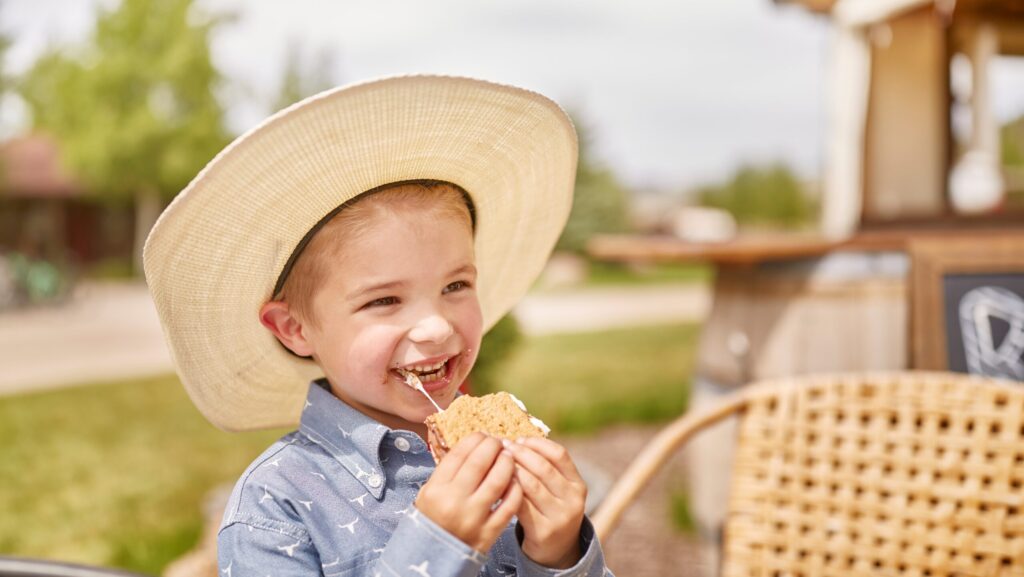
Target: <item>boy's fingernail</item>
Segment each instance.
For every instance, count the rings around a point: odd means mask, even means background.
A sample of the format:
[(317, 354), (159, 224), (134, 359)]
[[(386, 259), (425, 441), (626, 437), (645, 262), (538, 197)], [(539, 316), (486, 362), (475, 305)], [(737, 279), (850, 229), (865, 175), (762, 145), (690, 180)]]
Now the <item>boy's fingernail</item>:
[(525, 442), (525, 438), (521, 437), (518, 437), (515, 442), (518, 444), (524, 444)]
[(502, 439), (501, 442), (503, 447), (507, 449), (508, 448), (512, 445), (508, 439)]

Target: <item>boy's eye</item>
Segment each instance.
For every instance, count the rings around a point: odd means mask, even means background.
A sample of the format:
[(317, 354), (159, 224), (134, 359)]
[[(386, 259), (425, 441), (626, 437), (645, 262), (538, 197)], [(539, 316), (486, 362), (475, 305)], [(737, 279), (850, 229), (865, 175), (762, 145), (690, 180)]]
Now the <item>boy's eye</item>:
[(398, 300), (396, 297), (382, 297), (369, 302), (362, 307), (367, 308), (382, 306), (387, 306), (397, 304)]
[(446, 293), (453, 292), (465, 289), (471, 286), (468, 282), (464, 281), (456, 281), (448, 285), (443, 292)]

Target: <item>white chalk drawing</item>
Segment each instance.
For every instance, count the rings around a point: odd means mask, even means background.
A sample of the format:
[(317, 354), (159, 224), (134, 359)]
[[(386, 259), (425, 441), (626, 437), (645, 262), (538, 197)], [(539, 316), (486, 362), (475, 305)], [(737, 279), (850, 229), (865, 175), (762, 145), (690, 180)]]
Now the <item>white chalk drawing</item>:
[[(983, 286), (971, 290), (962, 297), (959, 304), (959, 314), (967, 368), (969, 373), (1024, 381), (1024, 300), (1010, 290), (992, 286)], [(998, 319), (1009, 324), (1009, 329), (998, 343), (993, 330), (993, 319)]]

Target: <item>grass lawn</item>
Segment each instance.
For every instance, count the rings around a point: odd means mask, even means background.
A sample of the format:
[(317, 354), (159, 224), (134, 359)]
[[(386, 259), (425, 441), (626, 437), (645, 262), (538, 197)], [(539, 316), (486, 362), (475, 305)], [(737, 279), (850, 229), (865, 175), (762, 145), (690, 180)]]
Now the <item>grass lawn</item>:
[(585, 432), (609, 424), (627, 422), (659, 422), (677, 416), (685, 407), (696, 350), (699, 327), (695, 325), (666, 325), (653, 327), (621, 329), (591, 333), (561, 334), (530, 337), (514, 352), (499, 379), (499, 389), (510, 391), (520, 397), (533, 414), (559, 432)]
[[(200, 506), (206, 491), (219, 484), (233, 482), (249, 462), (284, 431), (235, 434), (221, 433), (206, 422), (193, 407), (174, 376), (98, 385), (0, 399), (0, 522), (0, 555), (39, 557), (123, 568), (156, 575), (170, 561), (191, 548), (198, 538), (201, 525)], [(693, 324), (529, 338), (521, 345), (500, 377), (500, 387), (513, 392), (554, 429), (564, 431), (587, 431), (612, 422), (662, 420), (677, 414), (684, 407), (698, 329)]]
[(694, 263), (655, 263), (644, 265), (628, 265), (617, 263), (598, 261), (593, 261), (589, 263), (585, 284), (589, 286), (632, 285), (645, 285), (692, 282), (697, 283), (709, 283), (713, 277), (713, 267), (706, 264)]

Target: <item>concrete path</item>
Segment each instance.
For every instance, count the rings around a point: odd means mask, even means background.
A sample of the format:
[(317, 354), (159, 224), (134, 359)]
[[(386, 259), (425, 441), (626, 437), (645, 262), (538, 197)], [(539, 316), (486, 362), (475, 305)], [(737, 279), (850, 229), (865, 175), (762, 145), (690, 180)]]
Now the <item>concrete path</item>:
[[(145, 286), (140, 283), (82, 284), (68, 302), (60, 306), (0, 313), (0, 396), (101, 381), (161, 374), (173, 370), (164, 343), (156, 313)], [(526, 334), (585, 331), (628, 326), (699, 320), (705, 317), (710, 305), (709, 291), (703, 285), (680, 284), (646, 287), (592, 289), (531, 294), (513, 311)]]

